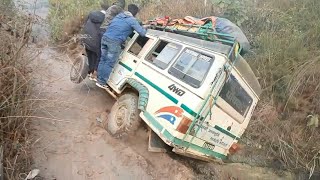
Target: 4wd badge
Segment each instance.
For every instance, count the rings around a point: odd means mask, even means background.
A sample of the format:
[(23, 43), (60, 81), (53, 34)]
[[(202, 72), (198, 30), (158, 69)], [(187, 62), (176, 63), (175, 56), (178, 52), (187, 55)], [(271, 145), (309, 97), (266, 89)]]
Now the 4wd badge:
[(173, 84), (168, 87), (172, 92), (173, 92), (179, 96), (183, 96), (185, 94), (185, 90), (184, 92), (183, 90), (176, 87), (175, 84)]

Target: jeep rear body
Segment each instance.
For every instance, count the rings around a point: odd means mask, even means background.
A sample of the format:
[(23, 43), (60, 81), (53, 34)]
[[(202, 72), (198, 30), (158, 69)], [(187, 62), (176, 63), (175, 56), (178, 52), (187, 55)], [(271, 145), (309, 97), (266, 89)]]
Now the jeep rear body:
[(128, 41), (109, 79), (108, 84), (117, 94), (121, 94), (128, 88), (134, 88), (140, 93), (139, 104), (140, 116), (147, 125), (168, 145), (172, 147), (174, 152), (204, 160), (225, 159), (230, 152), (234, 150), (236, 144), (247, 127), (259, 98), (261, 91), (260, 85), (250, 67), (238, 52), (239, 48), (236, 43), (229, 45), (218, 42), (208, 41), (173, 33), (156, 30), (148, 30), (146, 37), (140, 37), (137, 33)]

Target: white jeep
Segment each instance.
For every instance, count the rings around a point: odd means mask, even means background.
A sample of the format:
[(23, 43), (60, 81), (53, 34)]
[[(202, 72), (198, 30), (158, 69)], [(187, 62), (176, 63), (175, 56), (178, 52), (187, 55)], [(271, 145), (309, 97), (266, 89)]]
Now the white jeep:
[[(115, 66), (107, 83), (110, 87), (109, 93), (117, 100), (112, 108), (105, 126), (109, 133), (116, 137), (131, 136), (141, 122), (140, 117), (156, 135), (176, 153), (204, 160), (225, 159), (229, 153), (233, 153), (238, 149), (237, 142), (246, 129), (261, 93), (260, 85), (250, 67), (239, 53), (241, 49), (236, 41), (218, 39), (212, 40), (205, 39), (201, 36), (197, 37), (180, 32), (170, 32), (148, 29), (146, 37), (142, 37), (135, 33), (133, 37), (129, 39)], [(81, 59), (74, 63), (72, 74), (79, 72), (77, 77), (72, 76), (72, 80), (78, 83), (87, 75), (85, 65)], [(217, 37), (223, 38), (223, 34), (217, 34)]]

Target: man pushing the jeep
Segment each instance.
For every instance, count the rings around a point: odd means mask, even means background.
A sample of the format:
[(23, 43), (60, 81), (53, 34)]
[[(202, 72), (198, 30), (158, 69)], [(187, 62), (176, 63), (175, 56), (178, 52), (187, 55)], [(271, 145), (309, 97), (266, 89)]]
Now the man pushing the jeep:
[(87, 37), (83, 39), (83, 41), (88, 59), (89, 65), (89, 79), (96, 80), (97, 69), (101, 55), (101, 40), (102, 36), (111, 22), (113, 18), (117, 15), (122, 12), (125, 6), (125, 0), (118, 0), (109, 7), (107, 0), (102, 0), (100, 4), (102, 9), (102, 10), (98, 11), (94, 11), (90, 12), (85, 22), (84, 28), (83, 30)]
[(101, 43), (101, 56), (98, 68), (98, 77), (96, 85), (101, 88), (107, 89), (109, 87), (106, 85), (110, 75), (115, 63), (118, 59), (121, 52), (121, 46), (126, 40), (134, 30), (138, 32), (138, 35), (145, 36), (146, 32), (145, 28), (141, 26), (135, 17), (139, 10), (139, 8), (134, 4), (130, 4), (128, 7), (128, 11), (123, 12), (119, 14), (112, 20), (102, 38)]

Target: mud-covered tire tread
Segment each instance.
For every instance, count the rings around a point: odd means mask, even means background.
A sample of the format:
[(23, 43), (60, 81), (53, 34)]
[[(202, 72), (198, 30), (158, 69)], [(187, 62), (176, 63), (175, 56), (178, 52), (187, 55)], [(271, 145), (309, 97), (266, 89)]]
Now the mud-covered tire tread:
[[(139, 100), (138, 96), (134, 93), (130, 92), (125, 94), (121, 96), (118, 100), (113, 106), (109, 115), (108, 121), (107, 122), (105, 128), (113, 137), (118, 138), (124, 139), (131, 135), (133, 135), (135, 132), (139, 127), (141, 123), (141, 120), (139, 114), (140, 110), (138, 108), (138, 100)], [(127, 103), (127, 107), (129, 111), (128, 119), (124, 120), (124, 126), (120, 129), (118, 129), (118, 128), (115, 124), (116, 119), (114, 117), (115, 113), (117, 113), (117, 109), (121, 104), (122, 103)]]
[[(70, 75), (70, 80), (75, 83), (78, 84), (82, 82), (86, 77), (88, 73), (89, 69), (87, 61), (88, 61), (86, 56), (82, 55), (79, 55), (74, 61), (71, 68)], [(77, 71), (77, 74), (75, 76), (71, 73), (73, 73), (73, 69), (75, 69), (77, 63), (80, 63), (80, 69), (74, 71)]]

